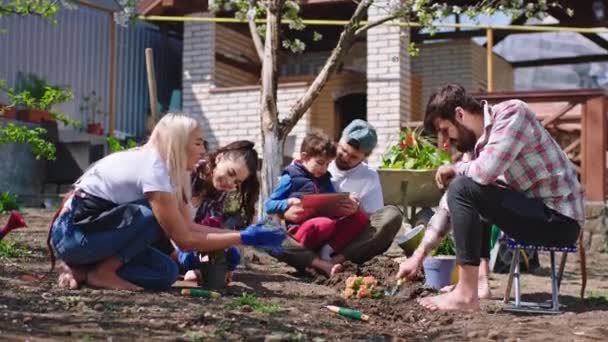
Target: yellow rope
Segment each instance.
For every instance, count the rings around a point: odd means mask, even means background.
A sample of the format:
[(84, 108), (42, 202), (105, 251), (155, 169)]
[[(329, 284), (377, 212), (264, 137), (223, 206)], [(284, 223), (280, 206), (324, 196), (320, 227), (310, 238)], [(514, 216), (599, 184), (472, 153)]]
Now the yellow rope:
[[(434, 25), (435, 27), (454, 28), (479, 29), (508, 30), (515, 31), (538, 32), (565, 32), (588, 33), (608, 33), (608, 28), (599, 27), (595, 28), (556, 26), (544, 26), (532, 25), (528, 26), (524, 25), (497, 25), (440, 23)], [(235, 18), (202, 17), (180, 16), (139, 16), (139, 19), (147, 21), (191, 22), (212, 23), (247, 23), (247, 21)], [(302, 19), (302, 23), (309, 26), (344, 26), (350, 21), (346, 20)], [(420, 23), (397, 21), (384, 22), (382, 25), (412, 27), (422, 27)], [(265, 23), (266, 19), (257, 19), (256, 23)], [(291, 20), (282, 20), (281, 24), (289, 24)], [(367, 21), (361, 21), (362, 26), (369, 22)]]

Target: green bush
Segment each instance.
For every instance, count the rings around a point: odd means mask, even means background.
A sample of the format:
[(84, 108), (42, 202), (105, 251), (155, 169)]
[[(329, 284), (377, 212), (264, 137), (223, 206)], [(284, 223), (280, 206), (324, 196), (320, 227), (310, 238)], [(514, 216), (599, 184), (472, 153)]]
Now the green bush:
[(116, 138), (110, 135), (107, 139), (108, 146), (110, 150), (112, 153), (122, 151), (136, 147), (137, 145), (136, 141), (132, 139), (127, 139), (125, 145), (121, 144), (121, 142)]
[(0, 194), (0, 212), (5, 213), (9, 212), (13, 210), (18, 210), (19, 206), (17, 201), (17, 197), (13, 194), (9, 192), (4, 192)]

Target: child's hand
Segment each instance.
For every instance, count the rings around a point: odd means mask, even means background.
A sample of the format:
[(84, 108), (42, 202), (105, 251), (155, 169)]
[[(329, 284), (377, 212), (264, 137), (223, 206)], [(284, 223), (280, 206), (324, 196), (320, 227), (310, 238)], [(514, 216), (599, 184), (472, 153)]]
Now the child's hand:
[(290, 198), (287, 200), (288, 206), (288, 207), (297, 206), (297, 205), (301, 205), (301, 200), (298, 198)]

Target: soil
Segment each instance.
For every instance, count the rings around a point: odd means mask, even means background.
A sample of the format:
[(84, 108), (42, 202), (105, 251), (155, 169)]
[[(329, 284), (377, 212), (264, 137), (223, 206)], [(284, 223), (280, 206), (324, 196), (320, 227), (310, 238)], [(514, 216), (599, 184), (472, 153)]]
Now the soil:
[[(84, 340), (124, 341), (139, 340), (243, 340), (276, 341), (293, 340), (327, 341), (456, 340), (487, 341), (491, 340), (510, 341), (608, 341), (608, 296), (608, 254), (600, 252), (603, 243), (601, 234), (596, 234), (587, 257), (589, 278), (586, 295), (593, 298), (583, 301), (579, 300), (580, 282), (578, 256), (569, 256), (559, 299), (565, 306), (561, 315), (520, 315), (502, 311), (502, 302), (498, 300), (504, 290), (506, 275), (492, 274), (491, 284), (495, 300), (483, 301), (481, 312), (429, 312), (417, 305), (415, 298), (431, 294), (419, 283), (405, 283), (396, 296), (382, 299), (346, 300), (339, 296), (346, 278), (352, 274), (373, 275), (385, 286), (391, 286), (399, 264), (389, 257), (381, 256), (359, 267), (347, 263), (344, 273), (334, 279), (295, 277), (293, 269), (261, 253), (246, 251), (245, 261), (234, 274), (234, 281), (223, 293), (223, 297), (215, 300), (179, 296), (179, 287), (165, 292), (132, 293), (84, 288), (70, 291), (56, 288), (56, 274), (49, 274), (45, 243), (50, 210), (26, 209), (24, 215), (30, 227), (12, 232), (7, 238), (27, 248), (32, 253), (27, 257), (0, 258), (0, 339), (9, 341)], [(542, 257), (543, 274), (522, 276), (524, 300), (549, 299), (550, 285), (548, 274), (548, 258)], [(329, 303), (359, 309), (370, 316), (370, 322), (357, 321), (339, 316), (324, 309)], [(249, 305), (233, 305), (242, 292), (253, 293), (262, 303), (276, 304), (274, 313), (263, 313)], [(6, 217), (0, 217), (0, 224), (4, 224)]]

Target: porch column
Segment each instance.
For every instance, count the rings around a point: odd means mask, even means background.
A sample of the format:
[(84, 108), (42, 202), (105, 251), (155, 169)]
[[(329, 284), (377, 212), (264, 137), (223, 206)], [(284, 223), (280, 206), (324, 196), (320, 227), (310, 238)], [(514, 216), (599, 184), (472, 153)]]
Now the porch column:
[[(205, 139), (207, 139), (213, 148), (216, 144), (216, 140), (208, 122), (205, 117), (206, 111), (203, 105), (206, 105), (210, 96), (210, 90), (214, 88), (216, 24), (212, 23), (184, 22), (182, 67), (183, 73), (182, 89), (183, 93), (183, 112), (193, 116), (202, 120)], [(191, 14), (194, 17), (212, 17), (212, 14), (207, 12)]]
[[(397, 141), (401, 126), (410, 118), (410, 91), (411, 87), (410, 58), (407, 49), (410, 40), (408, 27), (388, 26), (382, 25), (369, 30), (367, 34), (367, 120), (376, 128), (378, 135), (378, 145), (370, 157), (368, 162), (373, 166), (379, 166), (381, 162), (381, 157), (389, 145)], [(388, 16), (387, 9), (389, 5), (387, 0), (378, 0), (368, 9), (368, 20), (372, 21)]]

